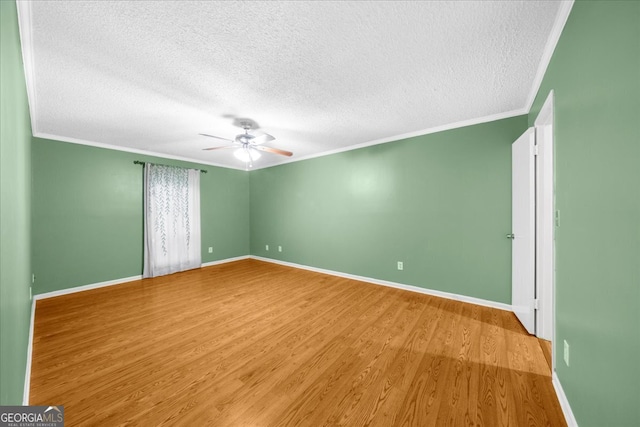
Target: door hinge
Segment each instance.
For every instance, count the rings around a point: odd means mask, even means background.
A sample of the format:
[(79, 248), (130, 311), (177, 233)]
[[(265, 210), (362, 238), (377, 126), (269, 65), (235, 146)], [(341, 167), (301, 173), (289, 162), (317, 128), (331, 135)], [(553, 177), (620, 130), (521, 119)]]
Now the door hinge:
[(539, 299), (534, 299), (534, 308), (535, 310), (539, 310)]
[(539, 152), (538, 145), (535, 145), (533, 146), (534, 156), (537, 156)]

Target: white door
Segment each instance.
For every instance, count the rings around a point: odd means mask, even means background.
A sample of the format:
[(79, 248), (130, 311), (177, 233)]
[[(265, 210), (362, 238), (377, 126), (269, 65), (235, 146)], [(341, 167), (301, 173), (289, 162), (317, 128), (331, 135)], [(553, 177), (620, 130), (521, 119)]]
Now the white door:
[(554, 283), (555, 279), (554, 266), (554, 242), (555, 220), (553, 157), (553, 91), (551, 91), (541, 109), (535, 121), (537, 154), (536, 159), (536, 298), (538, 302), (536, 313), (536, 336), (543, 339), (554, 341), (554, 293)]
[(534, 308), (535, 292), (535, 161), (534, 157), (535, 135), (534, 129), (530, 128), (512, 144), (512, 232), (509, 236), (512, 240), (512, 306), (516, 315), (526, 329), (531, 334), (535, 334), (535, 312)]

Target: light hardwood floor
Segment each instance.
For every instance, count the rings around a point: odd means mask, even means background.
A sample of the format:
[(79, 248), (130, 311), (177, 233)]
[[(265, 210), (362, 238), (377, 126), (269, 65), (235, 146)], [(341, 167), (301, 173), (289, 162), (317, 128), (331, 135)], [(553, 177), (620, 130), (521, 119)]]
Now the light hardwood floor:
[(242, 261), (38, 301), (36, 310), (30, 405), (65, 405), (66, 425), (305, 426), (341, 425), (350, 426), (566, 426), (551, 383), (549, 367), (536, 338), (527, 335), (512, 313), (252, 260)]

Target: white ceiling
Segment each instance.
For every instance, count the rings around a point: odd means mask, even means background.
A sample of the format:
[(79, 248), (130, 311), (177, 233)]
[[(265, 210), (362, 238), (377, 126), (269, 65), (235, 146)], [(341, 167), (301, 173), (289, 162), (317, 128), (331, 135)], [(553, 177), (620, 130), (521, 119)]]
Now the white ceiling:
[(528, 112), (572, 2), (544, 1), (446, 1), (410, 2), (391, 1), (293, 2), (77, 1), (18, 2), (23, 50), (34, 134), (42, 137), (141, 152), (234, 168), (245, 168), (228, 150), (206, 151), (202, 148), (225, 144), (197, 135), (202, 132), (232, 139), (241, 130), (234, 126), (234, 119), (248, 117), (259, 123), (261, 130), (277, 137), (267, 145), (295, 152), (292, 159), (266, 153), (254, 165), (255, 169), (419, 134)]

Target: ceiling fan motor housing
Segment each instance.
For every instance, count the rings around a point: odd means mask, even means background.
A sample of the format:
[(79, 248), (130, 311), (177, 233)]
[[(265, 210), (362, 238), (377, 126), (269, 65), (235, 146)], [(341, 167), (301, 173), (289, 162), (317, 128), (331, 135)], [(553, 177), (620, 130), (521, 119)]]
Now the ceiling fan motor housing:
[(244, 134), (240, 134), (236, 136), (236, 142), (243, 144), (249, 144), (255, 137), (256, 136), (246, 133)]

